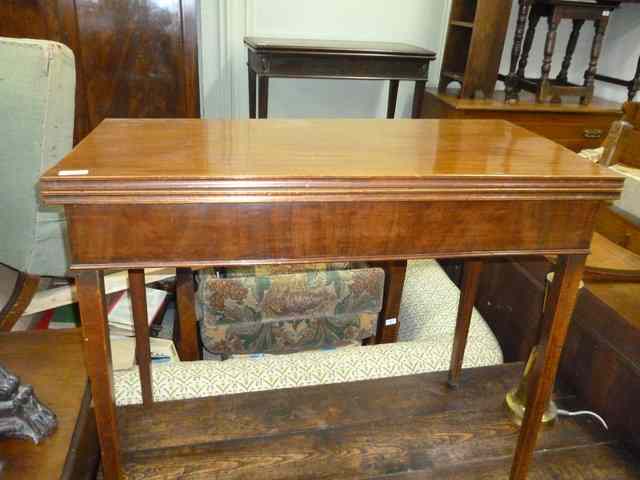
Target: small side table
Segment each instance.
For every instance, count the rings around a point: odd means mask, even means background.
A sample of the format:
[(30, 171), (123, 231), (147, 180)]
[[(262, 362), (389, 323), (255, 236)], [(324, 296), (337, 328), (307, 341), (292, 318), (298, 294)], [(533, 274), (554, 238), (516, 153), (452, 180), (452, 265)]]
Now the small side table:
[(390, 80), (387, 114), (387, 118), (393, 118), (395, 113), (399, 80), (414, 81), (415, 85), (412, 112), (412, 118), (419, 118), (428, 74), (429, 63), (435, 59), (435, 53), (416, 46), (399, 43), (288, 39), (245, 37), (244, 42), (248, 49), (249, 103), (250, 118), (256, 118), (256, 82), (259, 90), (258, 118), (267, 118), (269, 77), (294, 78), (306, 78)]
[[(504, 79), (506, 87), (506, 101), (511, 102), (518, 101), (520, 89), (535, 93), (538, 102), (545, 102), (549, 100), (558, 104), (562, 95), (580, 96), (580, 103), (587, 106), (593, 98), (594, 82), (603, 39), (611, 11), (617, 7), (621, 0), (602, 0), (598, 2), (586, 0), (520, 0), (516, 30), (512, 50), (509, 74)], [(595, 30), (588, 67), (584, 75), (584, 82), (582, 86), (568, 83), (567, 75), (582, 27), (587, 20), (593, 21)], [(540, 78), (532, 79), (525, 78), (525, 72), (537, 25), (541, 17), (547, 17), (548, 29), (545, 43), (543, 60)], [(554, 80), (550, 78), (551, 64), (554, 51), (558, 26), (563, 19), (572, 19), (573, 28), (568, 41), (560, 72)], [(528, 27), (525, 35), (525, 27), (528, 15)]]

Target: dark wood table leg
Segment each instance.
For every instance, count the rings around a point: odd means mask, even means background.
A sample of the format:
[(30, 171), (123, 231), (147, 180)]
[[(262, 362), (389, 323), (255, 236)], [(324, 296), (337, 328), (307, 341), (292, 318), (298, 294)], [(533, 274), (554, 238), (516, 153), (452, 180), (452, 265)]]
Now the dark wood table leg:
[(91, 384), (92, 395), (99, 438), (104, 477), (107, 480), (115, 480), (119, 478), (121, 471), (120, 446), (117, 425), (116, 408), (114, 394), (110, 342), (107, 319), (107, 310), (104, 292), (104, 280), (102, 271), (84, 271), (77, 274), (76, 281), (76, 288), (82, 327), (85, 361)]
[(195, 298), (193, 272), (190, 268), (176, 268), (176, 291), (178, 311), (179, 331), (179, 338), (177, 347), (182, 361), (192, 361), (199, 360), (201, 356), (198, 342), (197, 327), (197, 321), (195, 311)]
[[(375, 343), (396, 343), (399, 329), (399, 315), (407, 264), (405, 260), (398, 261), (378, 262), (369, 262), (370, 266), (375, 266), (381, 268), (385, 271), (385, 280), (382, 309), (379, 315), (376, 333)], [(393, 322), (387, 322), (390, 320), (396, 320)]]
[(422, 108), (426, 84), (426, 80), (415, 81), (413, 101), (412, 112), (411, 118), (415, 119), (420, 118), (422, 112)]
[(505, 79), (505, 101), (512, 103), (518, 101), (519, 93), (519, 84), (517, 74), (518, 61), (520, 57), (522, 46), (522, 40), (524, 35), (527, 18), (527, 14), (529, 10), (529, 4), (527, 0), (519, 0), (519, 7), (513, 45), (512, 47), (509, 72)]
[(535, 8), (531, 8), (529, 15), (528, 23), (521, 54), (519, 60), (517, 74), (518, 78), (525, 79), (525, 73), (536, 29), (540, 19), (540, 13)]
[(256, 72), (252, 70), (248, 64), (248, 76), (249, 98), (249, 118), (254, 119), (256, 118), (256, 87), (257, 77)]
[(148, 318), (145, 285), (144, 269), (131, 269), (128, 273), (136, 344), (136, 355), (139, 371), (143, 404), (146, 407), (150, 407), (153, 403), (151, 367), (151, 357)]
[(608, 21), (607, 17), (600, 17), (602, 19), (594, 22), (595, 32), (592, 44), (590, 60), (589, 65), (584, 75), (584, 86), (590, 89), (589, 93), (581, 97), (580, 102), (583, 105), (588, 105), (591, 101), (593, 97), (594, 83), (596, 72), (604, 35)]
[(549, 80), (553, 55), (555, 48), (558, 27), (561, 20), (558, 9), (554, 9), (553, 13), (548, 18), (548, 30), (546, 38), (541, 73), (540, 83), (538, 88), (537, 99), (538, 102), (544, 102), (551, 96), (550, 87), (550, 80)]
[(636, 69), (635, 74), (629, 85), (628, 97), (628, 101), (632, 101), (637, 93), (640, 89), (640, 58), (639, 56)]
[(581, 29), (585, 22), (583, 19), (574, 19), (572, 29), (567, 45), (565, 54), (560, 71), (556, 78), (559, 82), (568, 83), (568, 73), (575, 50)]
[(449, 386), (453, 388), (457, 387), (463, 361), (471, 319), (478, 288), (480, 275), (483, 265), (483, 261), (475, 259), (464, 260), (460, 298), (458, 308), (454, 340), (449, 373), (448, 382)]
[(511, 472), (510, 480), (525, 480), (531, 461), (543, 414), (550, 398), (553, 388), (561, 353), (574, 307), (587, 255), (561, 255), (558, 259), (558, 263), (545, 308), (539, 341), (537, 347), (538, 354), (532, 369), (525, 414), (519, 436)]
[(395, 116), (396, 107), (398, 90), (399, 84), (399, 80), (390, 80), (389, 87), (388, 101), (387, 112), (387, 119), (393, 119)]
[(268, 107), (269, 85), (269, 77), (260, 75), (258, 78), (259, 85), (258, 86), (259, 103), (258, 108), (258, 118), (262, 119), (267, 118), (268, 114)]

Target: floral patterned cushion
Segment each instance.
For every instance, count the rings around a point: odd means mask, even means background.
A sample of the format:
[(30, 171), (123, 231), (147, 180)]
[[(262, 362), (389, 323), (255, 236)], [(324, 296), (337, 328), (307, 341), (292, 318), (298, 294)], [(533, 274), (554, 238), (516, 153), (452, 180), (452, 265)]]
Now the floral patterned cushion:
[(268, 276), (233, 276), (229, 278), (220, 278), (212, 271), (201, 271), (197, 299), (202, 340), (206, 349), (213, 353), (288, 353), (293, 351), (341, 346), (360, 341), (375, 334), (377, 315), (381, 308), (384, 283), (384, 270), (366, 268), (351, 270), (323, 270), (311, 269), (298, 273), (275, 274)]

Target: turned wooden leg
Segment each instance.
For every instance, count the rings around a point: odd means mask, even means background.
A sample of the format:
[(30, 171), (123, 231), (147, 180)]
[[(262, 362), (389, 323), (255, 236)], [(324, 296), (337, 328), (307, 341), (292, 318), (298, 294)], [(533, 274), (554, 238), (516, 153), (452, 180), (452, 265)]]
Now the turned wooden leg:
[(387, 112), (387, 118), (392, 120), (395, 116), (395, 114), (397, 99), (398, 90), (399, 84), (399, 80), (390, 80), (389, 87), (388, 101)]
[(258, 118), (262, 119), (267, 118), (268, 114), (268, 106), (269, 84), (269, 77), (265, 76), (258, 76), (259, 88), (258, 94), (259, 98), (258, 113)]
[(153, 402), (151, 366), (151, 359), (148, 318), (145, 285), (144, 269), (132, 269), (128, 271), (129, 281), (129, 287), (131, 299), (136, 345), (136, 355), (139, 371), (143, 403), (144, 407), (150, 407)]
[(195, 311), (195, 298), (193, 272), (190, 268), (176, 268), (176, 291), (178, 311), (179, 332), (178, 347), (179, 354), (182, 361), (194, 361), (200, 359), (200, 351), (198, 342), (197, 327), (197, 321)]
[(505, 101), (510, 102), (517, 102), (519, 95), (519, 84), (517, 76), (517, 71), (518, 61), (520, 57), (524, 32), (529, 8), (529, 4), (527, 0), (519, 0), (519, 7), (516, 27), (512, 49), (511, 53), (510, 66), (509, 72), (505, 79)]
[(560, 357), (575, 304), (580, 282), (585, 265), (586, 255), (561, 255), (558, 259), (557, 267), (546, 304), (537, 351), (538, 353), (532, 368), (525, 414), (520, 431), (510, 477), (511, 480), (526, 480), (543, 414), (546, 408), (552, 392)]
[(597, 70), (597, 66), (601, 50), (604, 35), (608, 21), (608, 17), (601, 17), (601, 20), (594, 22), (595, 32), (594, 38), (592, 44), (590, 60), (589, 65), (584, 75), (584, 86), (590, 89), (590, 92), (580, 98), (580, 103), (586, 105), (590, 103), (593, 97), (594, 83), (595, 77)]
[(479, 281), (480, 274), (483, 266), (483, 261), (474, 259), (465, 261), (463, 267), (463, 276), (460, 290), (461, 292), (458, 308), (454, 340), (449, 373), (448, 383), (450, 387), (455, 388), (457, 387), (463, 361), (471, 319), (476, 297)]
[(257, 77), (256, 72), (252, 70), (250, 66), (248, 66), (248, 76), (249, 98), (249, 118), (254, 119), (256, 118), (256, 87)]
[(574, 19), (572, 30), (567, 45), (565, 54), (559, 74), (556, 78), (558, 82), (567, 83), (568, 81), (568, 73), (575, 50), (581, 29), (585, 22), (585, 20), (578, 19)]
[(639, 57), (634, 77), (631, 81), (629, 86), (628, 101), (632, 101), (637, 93), (640, 89), (640, 57)]
[(518, 66), (517, 75), (520, 79), (525, 79), (525, 72), (536, 29), (541, 17), (539, 12), (534, 7), (530, 11), (528, 25)]
[[(369, 262), (371, 266), (375, 266), (381, 268), (385, 271), (385, 281), (383, 297), (383, 305), (378, 320), (375, 343), (396, 343), (399, 329), (399, 315), (407, 264), (406, 260), (398, 260), (400, 261), (376, 262)], [(393, 324), (387, 325), (387, 320), (396, 320)]]
[(412, 111), (411, 118), (415, 119), (420, 118), (422, 112), (422, 108), (424, 96), (426, 85), (426, 81), (416, 81), (415, 83), (413, 101)]
[(552, 59), (555, 47), (557, 32), (558, 27), (561, 19), (555, 10), (552, 15), (548, 19), (548, 26), (549, 26), (545, 43), (544, 55), (542, 65), (540, 84), (538, 89), (537, 100), (539, 102), (543, 102), (551, 96), (549, 79), (551, 68)]
[(115, 480), (120, 478), (121, 470), (120, 447), (117, 425), (116, 407), (114, 396), (110, 340), (107, 319), (107, 310), (104, 292), (104, 280), (102, 271), (84, 271), (76, 275), (76, 289), (82, 327), (85, 363), (90, 380), (95, 416), (100, 444), (101, 458), (105, 480)]

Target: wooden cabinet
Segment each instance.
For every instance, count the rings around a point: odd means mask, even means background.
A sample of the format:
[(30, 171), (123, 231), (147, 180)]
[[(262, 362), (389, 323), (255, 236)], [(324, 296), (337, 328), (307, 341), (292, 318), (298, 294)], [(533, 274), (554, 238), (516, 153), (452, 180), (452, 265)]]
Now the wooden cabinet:
[(533, 95), (523, 93), (518, 104), (508, 104), (504, 102), (504, 92), (496, 92), (494, 99), (462, 99), (454, 95), (442, 94), (432, 90), (427, 90), (423, 105), (422, 118), (504, 119), (557, 142), (575, 151), (587, 148), (596, 148), (601, 145), (609, 130), (611, 123), (622, 116), (621, 104), (596, 98), (588, 105), (584, 106), (576, 104), (537, 104)]
[(440, 92), (445, 92), (449, 83), (456, 82), (462, 85), (458, 95), (462, 98), (473, 98), (478, 90), (482, 91), (485, 97), (491, 97), (494, 91), (511, 10), (512, 0), (452, 0), (447, 37), (443, 59), (439, 88)]
[(199, 117), (199, 95), (197, 53), (196, 0), (1, 0), (0, 5), (0, 36), (46, 39), (64, 43), (72, 49), (75, 55), (77, 75), (76, 92), (75, 144), (82, 139), (106, 117), (158, 117), (163, 118), (186, 117)]

